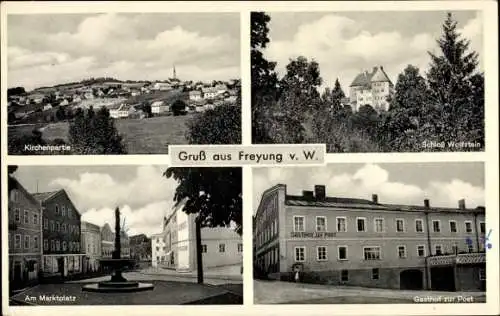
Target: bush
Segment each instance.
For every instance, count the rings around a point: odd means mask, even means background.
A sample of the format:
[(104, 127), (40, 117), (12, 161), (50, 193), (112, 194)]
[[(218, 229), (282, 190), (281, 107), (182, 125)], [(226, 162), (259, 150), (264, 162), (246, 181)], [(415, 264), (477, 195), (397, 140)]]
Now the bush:
[(187, 106), (185, 102), (181, 100), (177, 100), (172, 104), (171, 109), (174, 116), (184, 115), (187, 113), (186, 108)]

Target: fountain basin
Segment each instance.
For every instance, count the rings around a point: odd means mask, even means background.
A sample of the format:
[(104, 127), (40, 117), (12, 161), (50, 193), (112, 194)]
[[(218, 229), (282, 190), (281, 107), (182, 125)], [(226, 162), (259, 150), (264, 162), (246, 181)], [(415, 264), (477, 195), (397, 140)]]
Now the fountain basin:
[(119, 282), (104, 281), (102, 282), (84, 285), (82, 288), (83, 291), (93, 292), (108, 293), (136, 292), (141, 291), (152, 290), (154, 289), (154, 285), (150, 283), (134, 282), (133, 281)]

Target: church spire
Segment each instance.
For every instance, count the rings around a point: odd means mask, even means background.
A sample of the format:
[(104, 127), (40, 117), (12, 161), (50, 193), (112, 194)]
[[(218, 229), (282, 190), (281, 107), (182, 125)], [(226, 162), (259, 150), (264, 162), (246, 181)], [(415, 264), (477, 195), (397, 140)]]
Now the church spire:
[(177, 79), (176, 75), (176, 71), (175, 64), (173, 66), (173, 79)]

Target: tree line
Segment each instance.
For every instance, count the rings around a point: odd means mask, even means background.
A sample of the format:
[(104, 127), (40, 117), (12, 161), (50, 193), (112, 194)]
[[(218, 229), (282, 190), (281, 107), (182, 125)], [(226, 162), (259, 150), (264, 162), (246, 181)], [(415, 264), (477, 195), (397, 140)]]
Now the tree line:
[[(457, 23), (449, 12), (442, 26), (442, 35), (437, 41), (440, 54), (429, 53), (430, 64), (426, 73), (422, 74), (416, 66), (408, 65), (398, 76), (393, 95), (388, 99), (389, 107), (387, 111), (376, 112), (369, 104), (362, 105), (356, 112), (341, 102), (345, 95), (337, 78), (332, 88), (326, 88), (321, 95), (318, 91), (323, 82), (318, 62), (302, 56), (290, 60), (286, 67), (286, 72), (280, 79), (275, 69), (276, 63), (265, 58), (263, 52), (270, 41), (268, 35), (270, 18), (265, 12), (252, 12), (251, 17), (252, 137), (254, 143), (326, 143), (328, 152), (432, 151), (480, 150), (484, 150), (484, 74), (478, 71), (478, 54), (469, 49), (469, 41), (458, 34)], [(480, 146), (468, 147), (423, 148), (423, 142), (469, 142)]]

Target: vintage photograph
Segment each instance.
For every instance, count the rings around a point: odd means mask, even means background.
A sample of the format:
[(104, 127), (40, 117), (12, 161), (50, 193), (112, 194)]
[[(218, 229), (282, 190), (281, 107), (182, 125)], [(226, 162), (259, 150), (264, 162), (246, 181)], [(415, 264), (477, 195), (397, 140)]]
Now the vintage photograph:
[(268, 143), (327, 143), (327, 152), (414, 152), (443, 151), (484, 151), (484, 97), (483, 24), (482, 11), (365, 11), (361, 12), (251, 12), (252, 141), (257, 144)]
[(122, 13), (76, 14), (11, 14), (7, 16), (7, 41), (8, 153), (12, 155), (127, 154), (168, 154), (168, 144), (241, 144), (240, 13)]
[(8, 269), (9, 305), (166, 305), (197, 304), (243, 304), (243, 286), (242, 282), (243, 264), (241, 178), (241, 168), (172, 168), (154, 165), (100, 166), (50, 166), (8, 165)]
[(486, 303), (486, 253), (492, 246), (485, 216), (484, 162), (430, 162), (426, 163), (329, 164), (324, 167), (306, 168), (253, 168), (253, 246), (254, 304), (382, 304), (435, 303)]

